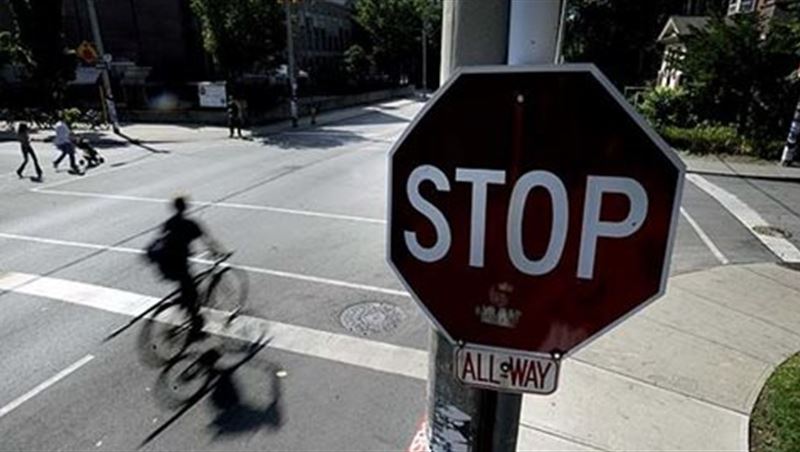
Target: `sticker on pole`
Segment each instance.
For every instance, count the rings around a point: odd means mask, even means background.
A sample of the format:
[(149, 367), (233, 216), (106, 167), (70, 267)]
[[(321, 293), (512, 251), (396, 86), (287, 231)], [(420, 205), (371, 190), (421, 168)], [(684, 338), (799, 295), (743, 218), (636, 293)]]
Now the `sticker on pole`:
[(532, 393), (541, 394), (552, 394), (557, 388), (559, 369), (559, 360), (551, 356), (469, 345), (456, 350), (456, 369), (457, 378), (465, 384), (499, 391)]

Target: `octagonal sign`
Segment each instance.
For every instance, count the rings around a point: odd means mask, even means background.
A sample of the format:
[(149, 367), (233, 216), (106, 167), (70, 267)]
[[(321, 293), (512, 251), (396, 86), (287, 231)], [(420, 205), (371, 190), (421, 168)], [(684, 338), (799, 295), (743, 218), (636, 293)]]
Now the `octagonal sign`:
[(473, 67), (458, 72), (427, 104), (392, 149), (390, 157), (388, 259), (394, 270), (440, 331), (452, 341), (539, 353), (567, 353), (661, 295), (665, 288), (685, 169), (676, 155), (630, 107), (602, 74), (591, 64), (532, 67)]

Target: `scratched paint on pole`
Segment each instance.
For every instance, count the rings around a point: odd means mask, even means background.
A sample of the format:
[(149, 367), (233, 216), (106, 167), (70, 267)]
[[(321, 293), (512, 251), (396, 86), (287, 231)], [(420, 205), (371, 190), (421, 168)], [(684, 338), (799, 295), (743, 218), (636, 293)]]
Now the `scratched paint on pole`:
[(448, 404), (440, 403), (435, 406), (431, 426), (429, 448), (436, 451), (468, 452), (472, 436), (471, 431), (472, 425), (472, 420), (470, 416), (459, 409), (455, 406)]
[(559, 361), (549, 356), (511, 351), (502, 351), (498, 349), (467, 345), (457, 350), (455, 371), (458, 379), (466, 384), (499, 391), (550, 394), (556, 391), (559, 371)]

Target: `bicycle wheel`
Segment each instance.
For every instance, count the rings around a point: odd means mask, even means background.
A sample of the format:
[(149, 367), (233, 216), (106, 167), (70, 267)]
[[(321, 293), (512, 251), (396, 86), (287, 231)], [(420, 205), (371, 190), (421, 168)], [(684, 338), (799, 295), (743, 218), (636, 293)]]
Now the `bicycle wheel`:
[(215, 373), (215, 364), (219, 356), (213, 349), (204, 353), (190, 352), (180, 355), (172, 362), (167, 365), (160, 374), (156, 383), (154, 393), (158, 400), (168, 408), (174, 408), (197, 401), (204, 393)]
[(190, 331), (190, 322), (184, 309), (175, 301), (167, 301), (157, 308), (150, 317), (146, 319), (139, 336), (138, 346), (143, 362), (154, 367), (160, 367), (172, 362), (182, 354), (191, 342)]
[(225, 267), (210, 275), (206, 293), (206, 306), (228, 313), (232, 318), (245, 311), (249, 287), (249, 282), (246, 271), (230, 267)]

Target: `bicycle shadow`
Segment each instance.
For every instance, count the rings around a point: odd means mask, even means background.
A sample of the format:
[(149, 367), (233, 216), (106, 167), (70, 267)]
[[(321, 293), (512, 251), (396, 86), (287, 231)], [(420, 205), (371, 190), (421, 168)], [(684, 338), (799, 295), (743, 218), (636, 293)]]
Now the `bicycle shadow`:
[[(179, 360), (163, 368), (157, 380), (155, 394), (165, 406), (178, 410), (144, 439), (139, 448), (143, 447), (156, 438), (202, 400), (208, 399), (210, 409), (216, 413), (209, 427), (216, 439), (225, 436), (239, 435), (264, 429), (276, 430), (282, 426), (284, 417), (282, 406), (280, 377), (281, 373), (279, 366), (268, 361), (253, 360), (257, 354), (268, 345), (269, 340), (249, 344), (241, 357), (231, 357), (232, 353), (221, 347), (211, 347), (201, 353), (196, 352), (186, 354)], [(242, 389), (242, 382), (236, 375), (246, 364), (249, 372), (253, 370), (262, 373), (269, 385), (268, 398), (247, 396)], [(191, 361), (181, 373), (186, 374), (188, 369), (192, 375), (188, 378), (164, 378), (183, 361)], [(190, 392), (177, 400), (173, 394), (180, 394), (186, 391)], [(206, 378), (198, 383), (197, 378)]]
[(226, 373), (221, 376), (215, 389), (211, 394), (210, 398), (212, 409), (216, 411), (216, 415), (209, 428), (213, 431), (215, 439), (225, 436), (233, 436), (264, 429), (274, 430), (280, 428), (283, 422), (283, 411), (281, 407), (281, 390), (280, 379), (277, 375), (277, 367), (265, 362), (266, 368), (262, 369), (269, 377), (269, 388), (267, 397), (273, 399), (265, 401), (264, 397), (244, 396), (239, 383), (231, 373)]

